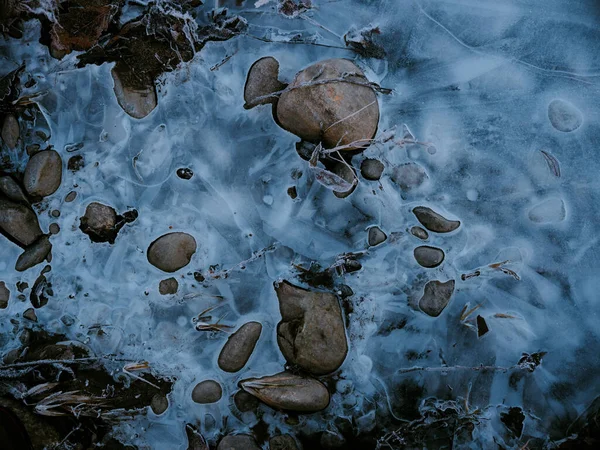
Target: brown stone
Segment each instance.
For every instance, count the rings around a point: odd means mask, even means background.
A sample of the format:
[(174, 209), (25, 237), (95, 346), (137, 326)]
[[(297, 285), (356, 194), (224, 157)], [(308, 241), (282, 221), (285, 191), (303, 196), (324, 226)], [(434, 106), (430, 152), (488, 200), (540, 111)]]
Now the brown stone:
[(269, 96), (270, 94), (277, 93), (287, 86), (278, 80), (279, 68), (279, 63), (274, 57), (263, 57), (255, 62), (249, 69), (244, 90), (245, 109), (249, 109), (262, 104), (276, 103), (278, 99), (278, 95)]
[(147, 253), (147, 257), (149, 262), (156, 267), (166, 272), (174, 272), (189, 264), (192, 256), (196, 251), (196, 241), (191, 235), (181, 232), (172, 232), (164, 235), (158, 238), (150, 244)]
[(213, 380), (206, 380), (197, 384), (194, 388), (192, 392), (192, 400), (196, 403), (203, 404), (214, 403), (220, 400), (222, 396), (222, 390), (221, 385), (217, 382)]
[(62, 179), (62, 160), (59, 154), (53, 150), (45, 150), (37, 153), (32, 156), (27, 164), (24, 175), (23, 183), (26, 191), (33, 197), (45, 197), (54, 193), (60, 186)]
[(37, 217), (33, 210), (28, 206), (10, 201), (6, 199), (0, 198), (0, 228), (4, 234), (19, 245), (23, 247), (30, 245), (38, 239), (42, 234)]
[(262, 325), (257, 322), (248, 322), (240, 327), (237, 331), (231, 334), (221, 351), (218, 360), (218, 364), (221, 369), (227, 372), (236, 372), (240, 370), (244, 367), (251, 355), (262, 332)]
[(432, 210), (431, 208), (419, 206), (414, 208), (413, 212), (421, 224), (430, 231), (441, 233), (447, 233), (456, 230), (460, 225), (460, 221), (455, 221), (447, 219), (438, 213)]
[(442, 282), (435, 280), (428, 282), (425, 286), (424, 293), (419, 302), (420, 309), (427, 314), (433, 317), (438, 317), (448, 304), (454, 291), (455, 283), (454, 279), (446, 282)]

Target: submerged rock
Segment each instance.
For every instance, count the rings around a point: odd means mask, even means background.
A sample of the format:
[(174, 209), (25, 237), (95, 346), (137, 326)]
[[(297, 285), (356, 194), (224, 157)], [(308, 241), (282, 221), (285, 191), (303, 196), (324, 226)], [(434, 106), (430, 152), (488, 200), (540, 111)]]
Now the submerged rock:
[(10, 291), (6, 286), (5, 282), (4, 281), (0, 281), (0, 309), (4, 309), (7, 308), (10, 297)]
[(454, 291), (455, 283), (454, 279), (446, 282), (442, 282), (435, 280), (428, 282), (425, 286), (424, 293), (419, 302), (420, 309), (425, 313), (433, 317), (438, 317), (448, 304)]
[(159, 293), (162, 295), (171, 295), (177, 293), (179, 284), (177, 280), (173, 277), (163, 280), (159, 283)]
[(380, 179), (384, 169), (384, 165), (379, 160), (375, 159), (367, 158), (361, 164), (361, 169), (360, 167), (362, 177), (368, 180), (372, 181), (376, 181)]
[(13, 114), (9, 114), (5, 116), (0, 134), (1, 137), (5, 144), (11, 149), (16, 148), (20, 134), (19, 124), (17, 118)]
[(116, 230), (117, 220), (117, 214), (114, 208), (94, 201), (87, 206), (84, 216), (80, 218), (80, 229), (89, 236), (92, 242), (108, 242), (113, 243), (119, 230)]
[(299, 72), (293, 81), (279, 99), (276, 110), (276, 118), (281, 127), (305, 140), (317, 143), (321, 141), (326, 148), (332, 148), (338, 145), (347, 145), (359, 140), (372, 139), (377, 131), (379, 116), (379, 108), (376, 95), (363, 73), (352, 61), (344, 59), (328, 59), (314, 64)]
[(10, 239), (19, 245), (23, 247), (30, 245), (38, 239), (42, 234), (37, 217), (33, 210), (28, 206), (10, 201), (0, 197), (0, 230)]
[(425, 182), (429, 178), (424, 168), (415, 163), (409, 162), (394, 168), (391, 177), (392, 181), (398, 185), (403, 191), (409, 191), (421, 187)]
[(540, 224), (553, 223), (563, 221), (566, 217), (566, 210), (564, 201), (558, 197), (553, 197), (544, 200), (530, 209), (528, 213), (528, 217), (532, 222)]
[(150, 406), (154, 414), (159, 415), (163, 414), (168, 408), (169, 404), (168, 400), (166, 396), (162, 394), (155, 394), (152, 399)]
[(296, 365), (309, 372), (320, 375), (332, 372), (339, 368), (345, 359), (348, 350), (344, 324), (340, 306), (337, 297), (330, 293), (307, 290), (293, 285), (286, 281), (275, 283), (275, 288), (282, 318), (277, 327), (277, 342), (282, 353), (289, 363)]
[(36, 242), (27, 247), (23, 253), (18, 257), (15, 268), (18, 271), (22, 272), (44, 261), (52, 249), (52, 246), (47, 235), (42, 235)]
[(0, 176), (0, 195), (4, 195), (7, 199), (18, 203), (22, 203), (28, 205), (29, 202), (23, 190), (19, 184), (10, 176), (6, 175), (7, 176)]
[(291, 435), (286, 434), (272, 437), (269, 441), (269, 450), (300, 450), (295, 440)]
[(447, 233), (456, 230), (460, 225), (460, 221), (449, 220), (432, 210), (431, 208), (419, 206), (414, 208), (413, 212), (420, 223), (430, 231), (441, 233)]
[(339, 198), (345, 198), (352, 194), (356, 188), (356, 184), (352, 184), (355, 182), (356, 176), (354, 169), (350, 166), (342, 162), (337, 162), (332, 169), (332, 173), (340, 177), (344, 180), (351, 185), (350, 189), (344, 192), (338, 191), (333, 191), (334, 195)]
[(310, 413), (320, 411), (324, 409), (329, 405), (330, 397), (328, 390), (322, 383), (314, 379), (293, 374), (289, 372), (282, 372), (275, 375), (258, 378), (247, 379), (240, 382), (240, 387), (251, 394), (255, 396), (264, 403), (275, 409), (286, 410), (302, 413)]
[(125, 112), (130, 116), (137, 119), (142, 119), (151, 113), (156, 107), (158, 102), (156, 88), (154, 82), (150, 83), (146, 86), (129, 86), (123, 83), (122, 78), (114, 67), (111, 71), (114, 83), (114, 92), (118, 103)]
[(368, 229), (368, 245), (371, 246), (376, 246), (382, 243), (387, 239), (387, 235), (380, 228), (376, 226), (374, 226)]
[(417, 226), (413, 226), (410, 230), (411, 234), (416, 237), (422, 240), (427, 240), (429, 236), (426, 230), (422, 228)]
[(188, 442), (187, 450), (209, 450), (209, 447), (205, 439), (199, 431), (195, 427), (190, 424), (186, 424), (185, 430)]
[(217, 382), (213, 380), (206, 380), (197, 384), (194, 388), (192, 392), (192, 400), (196, 403), (203, 404), (214, 403), (220, 400), (222, 396), (222, 390), (221, 385)]
[(35, 322), (39, 321), (38, 320), (37, 316), (34, 309), (32, 308), (27, 308), (23, 313), (23, 317), (28, 320)]
[(241, 412), (248, 412), (254, 410), (258, 407), (259, 403), (258, 399), (244, 390), (239, 390), (234, 396), (234, 402), (237, 408)]
[(427, 246), (420, 246), (414, 249), (414, 257), (418, 264), (424, 267), (429, 268), (434, 268), (440, 265), (443, 261), (445, 257), (443, 250), (435, 247)]
[(25, 170), (23, 182), (26, 191), (33, 197), (45, 197), (54, 193), (60, 186), (62, 179), (62, 160), (59, 154), (53, 150), (45, 150), (34, 154), (28, 162)]
[(583, 122), (583, 116), (580, 110), (578, 109), (571, 103), (560, 99), (556, 99), (551, 101), (548, 107), (548, 117), (553, 127), (559, 131), (564, 132), (572, 132), (579, 128)]
[(187, 180), (191, 179), (194, 175), (192, 170), (188, 168), (178, 168), (176, 172), (177, 176), (182, 179)]
[(150, 244), (147, 253), (148, 261), (157, 268), (166, 272), (174, 272), (189, 264), (192, 256), (196, 251), (196, 240), (190, 235), (183, 232), (172, 232), (164, 235), (158, 238)]
[(236, 372), (242, 369), (250, 357), (262, 332), (262, 325), (257, 322), (248, 322), (240, 327), (237, 331), (230, 335), (227, 341), (223, 347), (218, 358), (218, 364), (221, 369), (227, 372)]
[(284, 89), (286, 85), (280, 82), (278, 78), (279, 72), (279, 63), (274, 57), (263, 57), (255, 62), (250, 68), (248, 73), (244, 90), (244, 97), (245, 103), (244, 108), (249, 109), (259, 105), (272, 103), (276, 103), (278, 99), (278, 95), (268, 96), (271, 94), (276, 93)]
[(226, 435), (219, 443), (216, 450), (261, 450), (261, 446), (260, 448), (252, 436), (244, 434), (237, 435)]

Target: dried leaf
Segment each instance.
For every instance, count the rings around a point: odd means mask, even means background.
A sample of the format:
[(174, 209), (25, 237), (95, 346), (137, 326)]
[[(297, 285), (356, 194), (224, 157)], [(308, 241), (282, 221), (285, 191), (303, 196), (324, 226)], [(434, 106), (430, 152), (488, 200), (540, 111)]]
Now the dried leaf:
[(493, 316), (496, 318), (516, 319), (518, 317), (510, 315), (502, 313), (497, 313)]
[(540, 150), (540, 151), (544, 158), (549, 168), (553, 175), (557, 177), (561, 177), (560, 165), (557, 159), (552, 155), (544, 150)]
[(470, 315), (481, 307), (481, 304), (478, 304), (473, 308), (466, 312), (464, 312), (468, 307), (470, 305), (467, 303), (463, 309), (463, 312), (462, 311), (461, 314), (460, 319), (461, 323), (463, 321)]

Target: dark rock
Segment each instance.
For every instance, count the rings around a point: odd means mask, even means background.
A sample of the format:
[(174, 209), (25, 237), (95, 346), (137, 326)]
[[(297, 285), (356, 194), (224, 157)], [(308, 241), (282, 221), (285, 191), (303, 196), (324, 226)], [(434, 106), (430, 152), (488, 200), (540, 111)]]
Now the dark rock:
[(73, 316), (69, 315), (64, 315), (60, 319), (63, 324), (68, 327), (72, 326), (75, 322), (75, 318)]
[(323, 450), (328, 450), (341, 449), (345, 448), (347, 443), (346, 440), (341, 433), (337, 430), (331, 430), (333, 431), (322, 432), (320, 440), (320, 445)]
[(433, 317), (438, 317), (448, 304), (454, 291), (455, 283), (454, 279), (446, 282), (441, 282), (436, 280), (428, 282), (425, 286), (424, 293), (419, 302), (420, 309), (427, 314)]
[(445, 257), (443, 250), (435, 247), (425, 246), (420, 246), (414, 249), (414, 257), (417, 262), (422, 266), (428, 268), (434, 268), (439, 266), (443, 261)]
[(447, 233), (456, 230), (460, 225), (460, 221), (455, 221), (447, 219), (430, 208), (421, 206), (413, 208), (413, 212), (421, 224), (430, 231), (441, 233)]
[(40, 308), (44, 306), (48, 303), (48, 297), (53, 295), (53, 292), (51, 288), (51, 285), (46, 278), (44, 274), (48, 272), (46, 269), (50, 266), (46, 266), (36, 280), (31, 290), (30, 295), (30, 301), (34, 308)]
[(142, 119), (152, 112), (156, 108), (158, 100), (155, 86), (153, 82), (148, 82), (147, 86), (130, 86), (127, 82), (123, 83), (123, 79), (127, 80), (128, 75), (119, 70), (115, 67), (110, 71), (114, 82), (114, 92), (118, 103), (125, 112), (130, 116), (137, 119)]
[(25, 189), (30, 196), (38, 198), (48, 196), (54, 193), (60, 186), (62, 179), (62, 160), (59, 154), (53, 150), (45, 150), (37, 153), (32, 156), (27, 164), (24, 175), (23, 183)]
[(409, 191), (421, 187), (425, 181), (429, 178), (423, 167), (415, 163), (409, 162), (394, 168), (391, 177), (392, 181), (398, 185), (403, 191)]
[(44, 261), (52, 249), (52, 246), (47, 235), (42, 235), (36, 242), (27, 247), (24, 251), (18, 258), (16, 264), (15, 269), (20, 272), (24, 271)]
[(152, 399), (150, 406), (154, 414), (159, 415), (163, 414), (168, 408), (169, 404), (168, 400), (166, 396), (162, 394), (155, 394)]
[(0, 198), (0, 230), (10, 239), (14, 242), (23, 247), (30, 245), (38, 239), (42, 234), (37, 217), (31, 208), (25, 205), (13, 202), (6, 199)]
[(244, 97), (245, 103), (244, 108), (249, 109), (262, 104), (277, 103), (278, 95), (271, 95), (284, 89), (287, 86), (278, 80), (279, 70), (279, 63), (274, 57), (263, 57), (255, 62), (249, 69), (244, 90)]
[(427, 240), (429, 236), (427, 231), (426, 230), (422, 228), (417, 226), (413, 226), (410, 230), (411, 234), (418, 238), (422, 240)]
[[(353, 168), (352, 169), (349, 165), (342, 162), (336, 162), (331, 171), (336, 175), (340, 177), (344, 180), (350, 184), (355, 183), (356, 175)], [(339, 198), (345, 198), (352, 194), (356, 188), (357, 184), (354, 184), (348, 191), (344, 192), (334, 191), (334, 195)]]
[(17, 146), (20, 134), (19, 124), (17, 118), (12, 114), (7, 114), (4, 118), (0, 135), (5, 144), (11, 149), (13, 149)]
[(286, 434), (272, 437), (269, 441), (269, 450), (300, 450), (295, 440), (291, 435)]
[(320, 382), (312, 378), (305, 377), (287, 372), (282, 372), (275, 375), (258, 378), (245, 379), (240, 382), (240, 387), (251, 394), (255, 396), (264, 403), (275, 409), (293, 411), (300, 413), (311, 413), (320, 411), (326, 408), (329, 404), (330, 396), (326, 387)]
[(330, 293), (315, 291), (310, 291), (293, 285), (285, 280), (275, 284), (282, 319), (277, 328), (277, 341), (280, 349), (288, 362), (312, 373), (320, 375), (332, 372), (339, 368), (345, 359), (348, 350), (343, 318), (337, 297)]
[(489, 332), (489, 328), (484, 318), (480, 315), (479, 314), (476, 318), (478, 336), (479, 338), (483, 336)]
[(384, 48), (379, 44), (375, 42), (374, 38), (381, 33), (378, 27), (369, 26), (361, 29), (353, 27), (344, 35), (344, 41), (346, 45), (361, 56), (369, 58), (384, 59), (386, 55)]
[(204, 282), (205, 280), (205, 278), (201, 272), (196, 271), (193, 273), (194, 279), (198, 282)]
[(214, 403), (220, 400), (222, 396), (222, 390), (221, 385), (217, 382), (213, 380), (206, 380), (197, 384), (194, 388), (192, 392), (192, 400), (196, 403), (203, 404)]
[(60, 226), (56, 223), (51, 223), (49, 226), (49, 231), (51, 235), (55, 235), (59, 233), (60, 231)]
[(195, 427), (190, 424), (186, 424), (186, 433), (188, 441), (188, 445), (187, 450), (209, 450), (209, 447), (205, 439), (199, 431)]
[(361, 169), (360, 167), (362, 177), (368, 180), (372, 181), (376, 181), (380, 179), (384, 169), (383, 163), (376, 159), (366, 158), (361, 164)]
[(234, 396), (234, 402), (237, 408), (241, 412), (247, 412), (251, 411), (256, 410), (259, 404), (259, 400), (252, 395), (240, 389)]
[(387, 235), (380, 228), (376, 226), (374, 226), (368, 229), (368, 245), (371, 246), (376, 246), (382, 243), (387, 239)]
[(61, 215), (60, 211), (55, 209), (50, 212), (50, 215), (55, 218), (61, 217), (59, 216)]
[(579, 128), (583, 122), (583, 116), (580, 110), (578, 109), (571, 103), (560, 99), (556, 99), (551, 101), (548, 107), (548, 117), (553, 127), (559, 131), (564, 132), (572, 132)]
[(121, 215), (122, 219), (125, 223), (131, 223), (135, 221), (139, 216), (139, 214), (137, 210), (133, 209), (125, 212)]
[(350, 286), (343, 284), (339, 286), (339, 294), (342, 298), (346, 298), (351, 296), (354, 295), (354, 292)]
[(69, 203), (74, 201), (77, 196), (77, 192), (75, 191), (70, 191), (65, 197), (65, 202)]
[(29, 205), (29, 202), (24, 192), (17, 182), (10, 176), (6, 175), (7, 176), (0, 176), (0, 194), (2, 194), (9, 200), (18, 203)]
[(257, 322), (248, 322), (240, 327), (237, 331), (231, 334), (221, 351), (218, 358), (218, 364), (221, 369), (227, 372), (236, 372), (242, 369), (250, 357), (262, 332), (262, 325)]
[(178, 281), (173, 277), (163, 280), (159, 283), (159, 293), (162, 295), (169, 295), (176, 294), (178, 290), (178, 285), (179, 287)]
[(510, 407), (507, 413), (500, 413), (500, 419), (505, 426), (518, 438), (520, 438), (522, 434), (525, 417), (523, 410), (519, 407)]
[(150, 244), (147, 253), (148, 261), (157, 268), (166, 272), (174, 272), (187, 265), (190, 261), (192, 256), (196, 251), (196, 241), (191, 235), (181, 232), (172, 232), (164, 235), (158, 238)]
[(368, 81), (361, 70), (350, 60), (342, 59), (328, 59), (314, 64), (299, 72), (292, 83), (281, 95), (276, 107), (276, 117), (280, 126), (305, 140), (316, 143), (321, 142), (327, 148), (332, 148), (338, 145), (347, 145), (359, 140), (373, 139), (377, 130), (379, 118), (379, 108), (374, 90), (368, 85)]
[(256, 442), (252, 436), (244, 434), (237, 435), (226, 435), (219, 443), (216, 450), (261, 450), (261, 449)]
[(29, 308), (23, 312), (23, 317), (28, 320), (35, 322), (39, 321), (38, 320), (37, 316), (34, 309), (33, 308)]
[(27, 282), (22, 282), (20, 281), (16, 283), (17, 290), (22, 293), (23, 292), (27, 289), (28, 289), (29, 286)]
[(294, 200), (295, 199), (298, 197), (297, 190), (295, 186), (294, 186), (287, 188), (287, 193), (290, 198)]
[(69, 158), (67, 165), (68, 170), (75, 172), (78, 171), (85, 166), (84, 156), (80, 155), (76, 155)]
[(10, 297), (10, 291), (6, 286), (5, 282), (1, 281), (0, 282), (0, 309), (4, 309), (7, 308)]
[(187, 180), (191, 179), (194, 175), (192, 170), (188, 168), (178, 168), (176, 172), (177, 176), (182, 179)]
[(115, 209), (109, 206), (94, 201), (87, 206), (84, 216), (80, 218), (80, 227), (81, 231), (88, 235), (92, 242), (106, 242), (113, 243), (118, 233), (117, 227), (117, 215)]

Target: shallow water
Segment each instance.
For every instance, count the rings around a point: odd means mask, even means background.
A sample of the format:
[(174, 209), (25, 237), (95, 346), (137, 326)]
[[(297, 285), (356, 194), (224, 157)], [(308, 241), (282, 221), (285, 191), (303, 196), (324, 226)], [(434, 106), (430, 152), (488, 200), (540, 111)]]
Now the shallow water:
[[(313, 1), (315, 8), (291, 20), (276, 13), (273, 1), (257, 9), (250, 1), (229, 11), (247, 19), (248, 32), (225, 42), (210, 42), (190, 61), (161, 77), (157, 108), (142, 120), (130, 118), (115, 101), (110, 63), (76, 69), (76, 52), (57, 62), (39, 42), (39, 23), (27, 22), (24, 38), (0, 40), (1, 75), (26, 62), (26, 71), (39, 82), (31, 91), (46, 93), (37, 100), (51, 135), (49, 142), (66, 161), (61, 188), (35, 207), (43, 232), (55, 221), (62, 230), (52, 237), (52, 271), (47, 275), (54, 292), (47, 306), (36, 310), (40, 326), (85, 343), (97, 354), (148, 361), (155, 372), (176, 377), (168, 411), (159, 417), (150, 412), (115, 426), (119, 437), (140, 448), (187, 448), (184, 424), (200, 422), (200, 431), (212, 442), (225, 432), (246, 432), (261, 421), (269, 434), (311, 435), (321, 432), (341, 433), (339, 418), (348, 419), (358, 436), (374, 432), (378, 437), (419, 416), (417, 408), (426, 397), (467, 402), (471, 411), (480, 408), (482, 417), (464, 448), (522, 448), (529, 439), (531, 448), (548, 448), (571, 433), (566, 429), (599, 395), (598, 275), (600, 250), (596, 221), (600, 214), (597, 145), (600, 136), (598, 99), (600, 84), (600, 10), (596, 2), (455, 0), (389, 1)], [(294, 148), (298, 138), (277, 126), (268, 105), (244, 110), (243, 92), (247, 71), (254, 61), (269, 54), (280, 62), (280, 79), (290, 81), (296, 72), (314, 62), (333, 57), (352, 58), (370, 80), (394, 91), (391, 95), (378, 95), (381, 116), (379, 134), (406, 124), (419, 144), (377, 143), (352, 160), (356, 168), (364, 156), (380, 159), (387, 166), (380, 182), (361, 180), (353, 194), (342, 200), (316, 182)], [(320, 414), (299, 416), (298, 423), (263, 405), (260, 414), (234, 412), (232, 396), (240, 379), (280, 372), (285, 362), (275, 342), (280, 313), (272, 282), (286, 278), (300, 284), (293, 264), (331, 266), (342, 253), (366, 251), (360, 271), (344, 275), (343, 282), (354, 290), (348, 324), (349, 353), (339, 372), (330, 407)], [(215, 364), (226, 334), (197, 332), (192, 318), (217, 303), (226, 323), (235, 327), (252, 320), (263, 323), (262, 336), (247, 366), (235, 375), (223, 372)], [(199, 246), (189, 265), (175, 273), (180, 288), (175, 296), (160, 296), (158, 283), (169, 276), (147, 263), (146, 248), (155, 238), (172, 230), (193, 234)], [(1, 311), (2, 354), (14, 347), (16, 338), (9, 319), (20, 317), (30, 304), (16, 299), (16, 282), (27, 281), (32, 287), (42, 265), (21, 273), (12, 269), (21, 249), (1, 237), (0, 278), (13, 293), (7, 309)], [(426, 244), (444, 249), (446, 259), (438, 268), (426, 269), (414, 262), (413, 249), (423, 243), (407, 231), (418, 223), (411, 210), (425, 205), (462, 224), (451, 234), (431, 234)], [(114, 245), (93, 243), (79, 229), (79, 218), (92, 200), (108, 204), (121, 213), (135, 207), (140, 218), (122, 229)], [(342, 36), (353, 26), (361, 28), (370, 24), (379, 27), (386, 59), (364, 58), (345, 48)], [(427, 281), (456, 279), (456, 289), (447, 308), (435, 319), (415, 307)], [(524, 353), (547, 352), (541, 365), (515, 382), (511, 371), (477, 371), (451, 367), (514, 366)], [(406, 191), (391, 180), (393, 168), (411, 161), (428, 174), (422, 186)], [(216, 405), (193, 404), (192, 387), (206, 378), (220, 381), (225, 395)], [(521, 438), (508, 434), (498, 418), (509, 407), (522, 407), (526, 417)], [(389, 236), (386, 242), (368, 250), (367, 229), (375, 224)], [(86, 167), (74, 173), (65, 169), (71, 154), (83, 154)], [(490, 331), (478, 339), (475, 316), (484, 317)], [(231, 270), (227, 277), (211, 278), (210, 266)], [(189, 181), (175, 176), (181, 166), (195, 172)], [(501, 261), (519, 277), (486, 266)], [(295, 34), (320, 45), (285, 42)], [(481, 307), (462, 321), (461, 315), (466, 304)], [(401, 372), (415, 366), (449, 370)], [(462, 281), (461, 276), (479, 269), (482, 275)], [(286, 190), (295, 185), (299, 197), (292, 201)], [(72, 189), (78, 194), (72, 203), (63, 200)], [(204, 272), (205, 282), (196, 282), (193, 271)], [(69, 328), (60, 319), (66, 315), (76, 320)], [(69, 154), (66, 147), (81, 143), (82, 149)], [(100, 325), (105, 335), (99, 336), (90, 328)], [(262, 256), (238, 266), (265, 248)], [(56, 208), (62, 213), (56, 220), (49, 213)], [(556, 99), (564, 109), (555, 113)]]

